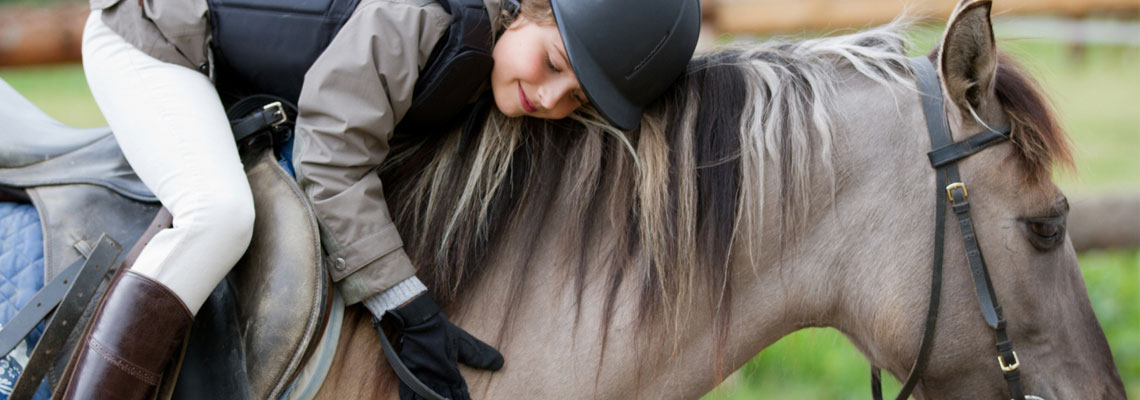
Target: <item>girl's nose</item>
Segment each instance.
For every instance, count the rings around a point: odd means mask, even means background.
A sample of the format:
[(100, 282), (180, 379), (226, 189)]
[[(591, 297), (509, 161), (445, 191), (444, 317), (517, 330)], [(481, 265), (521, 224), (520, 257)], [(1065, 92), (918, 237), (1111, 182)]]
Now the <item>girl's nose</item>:
[(577, 87), (577, 82), (572, 79), (566, 78), (561, 79), (556, 79), (544, 86), (545, 92), (540, 100), (541, 106), (547, 110), (552, 110), (556, 108), (558, 104), (570, 95)]

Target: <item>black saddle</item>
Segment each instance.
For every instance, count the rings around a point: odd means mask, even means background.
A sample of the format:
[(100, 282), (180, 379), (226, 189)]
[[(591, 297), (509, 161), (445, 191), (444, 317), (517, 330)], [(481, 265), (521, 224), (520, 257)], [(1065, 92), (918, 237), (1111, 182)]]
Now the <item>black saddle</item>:
[[(215, 290), (196, 318), (177, 385), (165, 393), (177, 398), (245, 399), (279, 398), (300, 371), (322, 333), (329, 314), (332, 291), (322, 260), (315, 213), (293, 179), (277, 164), (271, 148), (258, 148), (258, 154), (243, 155), (255, 202), (256, 216), (253, 239), (247, 253)], [(0, 79), (0, 119), (5, 125), (0, 135), (0, 192), (34, 204), (42, 220), (45, 251), (45, 281), (50, 280), (72, 263), (89, 256), (102, 233), (127, 246), (142, 235), (162, 205), (131, 170), (108, 128), (74, 129), (50, 118)], [(57, 387), (66, 359), (61, 357), (46, 377), (50, 386)], [(74, 330), (62, 354), (71, 353), (82, 329)], [(96, 296), (83, 319), (84, 325), (101, 296)]]

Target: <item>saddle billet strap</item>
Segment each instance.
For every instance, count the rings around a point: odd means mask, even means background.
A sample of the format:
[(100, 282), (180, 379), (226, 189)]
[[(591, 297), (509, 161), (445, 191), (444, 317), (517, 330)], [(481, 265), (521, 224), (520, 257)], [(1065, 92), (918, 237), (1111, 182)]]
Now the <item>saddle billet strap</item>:
[[(96, 246), (92, 253), (81, 266), (74, 277), (74, 283), (68, 286), (67, 271), (71, 271), (74, 266), (68, 268), (65, 272), (51, 282), (51, 286), (40, 291), (33, 300), (42, 307), (22, 310), (20, 315), (24, 315), (26, 311), (37, 314), (44, 313), (54, 307), (55, 314), (47, 325), (9, 397), (14, 400), (29, 399), (34, 395), (43, 377), (60, 355), (58, 351), (74, 330), (106, 273), (112, 269), (123, 255), (121, 246), (105, 234), (100, 236)], [(20, 326), (12, 331), (22, 332), (21, 338), (37, 324), (43, 315), (27, 317), (32, 321), (20, 321), (30, 326)], [(46, 296), (58, 293), (60, 287), (66, 288), (66, 295), (61, 299), (41, 299), (41, 294)], [(62, 282), (56, 283), (62, 278)]]
[(418, 395), (428, 400), (449, 400), (430, 389), (409, 370), (400, 358), (391, 344), (382, 328), (378, 319), (373, 317), (372, 322), (379, 335), (385, 356), (389, 364), (402, 382)]
[[(158, 232), (172, 227), (172, 216), (165, 208), (161, 208), (149, 227), (137, 240), (129, 252), (121, 253), (121, 246), (110, 264), (104, 264), (96, 258), (103, 245), (106, 234), (101, 235), (95, 248), (85, 262), (81, 260), (75, 263), (94, 270), (101, 265), (111, 266), (100, 273), (82, 271), (72, 282), (66, 294), (73, 297), (46, 297), (39, 301), (40, 293), (32, 300), (38, 304), (46, 306), (48, 311), (58, 303), (55, 315), (43, 332), (9, 398), (17, 400), (32, 398), (45, 374), (55, 365), (58, 358), (66, 348), (75, 328), (85, 322), (84, 314), (91, 302), (91, 296), (96, 295), (105, 275), (117, 265), (121, 270), (132, 265), (147, 242)], [(69, 284), (69, 280), (64, 276), (72, 276), (64, 271), (48, 285), (58, 282), (65, 286)], [(68, 316), (73, 305), (78, 308), (78, 314)], [(13, 330), (23, 332), (21, 338), (27, 334), (28, 329)], [(44, 317), (40, 315), (32, 324), (33, 325)], [(89, 273), (98, 277), (84, 277)], [(45, 292), (49, 286), (45, 286), (40, 292)], [(86, 265), (95, 265), (94, 269)]]
[[(89, 274), (89, 267), (98, 265), (89, 259), (81, 259), (76, 261), (48, 283), (29, 300), (26, 306), (19, 311), (0, 332), (0, 354), (8, 354), (34, 329), (36, 325), (48, 315), (60, 302), (71, 288), (78, 287), (81, 292), (94, 292), (93, 287), (79, 287), (81, 281), (75, 278), (83, 274)], [(70, 284), (75, 281), (75, 285)], [(101, 239), (99, 244), (103, 243)]]

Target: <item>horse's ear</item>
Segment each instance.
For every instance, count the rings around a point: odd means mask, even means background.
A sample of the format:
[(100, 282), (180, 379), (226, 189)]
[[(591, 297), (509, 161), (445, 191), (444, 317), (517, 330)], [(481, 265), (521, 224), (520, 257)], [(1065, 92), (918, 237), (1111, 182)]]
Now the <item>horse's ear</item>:
[(971, 4), (976, 2), (978, 0), (960, 0), (953, 10), (952, 15), (956, 14), (962, 9)]
[(997, 54), (990, 16), (992, 1), (983, 1), (963, 2), (953, 16), (940, 46), (940, 72), (943, 83), (951, 100), (966, 113), (979, 108), (981, 103), (992, 90), (997, 67)]

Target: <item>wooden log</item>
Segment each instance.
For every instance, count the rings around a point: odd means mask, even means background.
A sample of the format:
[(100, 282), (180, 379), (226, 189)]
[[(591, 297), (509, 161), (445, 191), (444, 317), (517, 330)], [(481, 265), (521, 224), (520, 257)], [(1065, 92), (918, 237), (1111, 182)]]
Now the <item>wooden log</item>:
[(82, 32), (86, 19), (90, 12), (89, 6), (86, 2), (61, 4), (46, 7), (21, 5), (0, 7), (0, 66), (15, 66), (74, 62), (78, 62), (81, 57)]
[(1074, 247), (1078, 252), (1101, 249), (1132, 249), (1140, 247), (1140, 195), (1119, 195), (1115, 196), (1071, 199), (1071, 210), (1067, 220), (1067, 228)]
[[(715, 0), (702, 3), (711, 9), (711, 21), (720, 33), (764, 33), (809, 30), (829, 30), (845, 28), (859, 28), (887, 23), (903, 13), (914, 17), (941, 20), (946, 20), (958, 2), (953, 0)], [(1005, 15), (1044, 14), (1082, 16), (1101, 11), (1140, 13), (1140, 0), (1002, 0), (994, 2), (994, 15)]]

